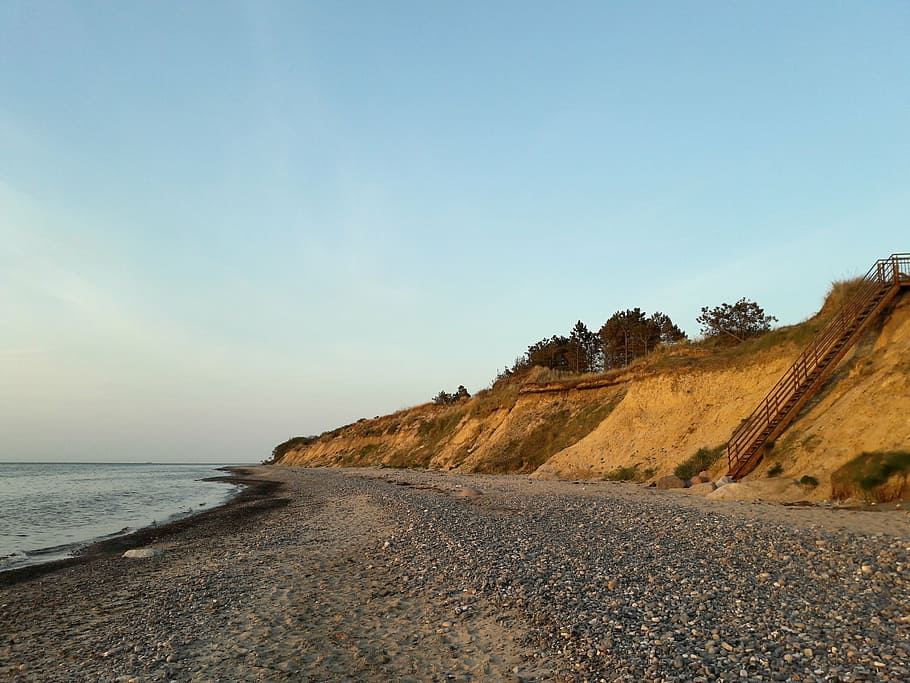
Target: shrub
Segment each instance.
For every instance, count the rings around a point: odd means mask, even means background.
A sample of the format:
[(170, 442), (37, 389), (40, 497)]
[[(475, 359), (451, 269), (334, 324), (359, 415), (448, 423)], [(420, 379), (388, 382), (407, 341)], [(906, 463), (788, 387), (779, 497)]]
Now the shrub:
[(638, 464), (630, 467), (618, 467), (608, 472), (604, 475), (604, 479), (608, 481), (639, 481), (641, 478), (638, 468)]
[(316, 441), (320, 437), (314, 436), (297, 436), (291, 438), (284, 442), (275, 446), (273, 450), (271, 459), (263, 462), (266, 464), (280, 462), (283, 457), (290, 451), (309, 445)]
[(804, 475), (800, 480), (801, 485), (806, 488), (816, 488), (819, 484), (818, 480), (814, 477), (810, 475)]
[(723, 454), (726, 448), (726, 443), (713, 448), (701, 447), (696, 453), (685, 461), (679, 464), (674, 470), (674, 475), (682, 479), (690, 479), (698, 474), (702, 471), (707, 470), (717, 462)]
[(770, 478), (776, 477), (780, 475), (784, 470), (783, 466), (779, 463), (775, 463), (767, 472), (766, 476)]
[(910, 451), (888, 451), (886, 452), (864, 452), (835, 471), (831, 476), (832, 490), (832, 498), (839, 499), (858, 497), (879, 502), (887, 502), (900, 499), (906, 489), (907, 478), (910, 473)]

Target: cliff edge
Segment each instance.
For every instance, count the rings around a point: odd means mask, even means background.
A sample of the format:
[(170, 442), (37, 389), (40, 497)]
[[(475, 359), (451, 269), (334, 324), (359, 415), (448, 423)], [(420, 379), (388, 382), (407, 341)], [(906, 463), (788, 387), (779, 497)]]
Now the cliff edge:
[[(701, 449), (719, 452), (735, 428), (769, 391), (830, 313), (830, 303), (818, 315), (800, 325), (784, 328), (731, 349), (689, 345), (664, 349), (623, 370), (600, 375), (566, 376), (539, 368), (521, 378), (507, 380), (454, 405), (425, 404), (382, 417), (357, 422), (316, 437), (299, 437), (277, 447), (273, 464), (315, 466), (390, 466), (493, 473), (516, 472), (544, 478), (652, 480), (671, 473)], [(796, 478), (810, 476), (820, 484), (805, 497), (819, 499), (830, 495), (830, 474), (863, 451), (889, 451), (910, 449), (910, 295), (903, 293), (838, 365), (836, 371), (778, 441), (766, 450), (762, 462), (749, 478), (762, 478), (770, 474)], [(709, 470), (718, 477), (726, 471), (726, 460), (721, 456)]]

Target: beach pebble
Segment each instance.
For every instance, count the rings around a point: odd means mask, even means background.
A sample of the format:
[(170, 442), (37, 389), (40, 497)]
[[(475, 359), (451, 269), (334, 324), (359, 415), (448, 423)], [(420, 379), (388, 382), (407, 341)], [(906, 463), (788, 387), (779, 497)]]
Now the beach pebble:
[[(455, 473), (277, 468), (289, 505), (233, 517), (222, 527), (191, 527), (169, 541), (167, 556), (148, 570), (107, 559), (19, 584), (0, 594), (0, 615), (14, 636), (0, 644), (0, 675), (27, 680), (176, 680), (441, 680), (606, 681), (877, 681), (907, 683), (910, 670), (910, 550), (906, 533), (874, 534), (839, 527), (859, 513), (824, 511), (835, 521), (824, 529), (799, 522), (814, 511), (751, 503), (720, 503), (612, 484), (555, 482)], [(484, 495), (470, 504), (454, 499), (455, 492), (477, 486)], [(28, 675), (14, 671), (19, 662), (28, 662)]]
[(151, 548), (142, 548), (138, 549), (131, 549), (123, 553), (122, 557), (134, 559), (143, 559), (150, 558), (162, 555), (162, 551)]

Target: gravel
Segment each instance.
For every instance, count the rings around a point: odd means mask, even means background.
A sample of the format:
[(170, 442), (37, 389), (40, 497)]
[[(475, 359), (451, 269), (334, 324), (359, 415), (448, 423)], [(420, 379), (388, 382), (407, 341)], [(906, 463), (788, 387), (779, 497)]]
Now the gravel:
[(153, 540), (161, 555), (146, 559), (123, 559), (121, 550), (0, 588), (0, 679), (30, 681), (373, 680), (648, 681), (910, 681), (910, 533), (885, 534), (838, 530), (837, 515), (864, 514), (828, 511), (832, 524), (810, 528), (776, 521), (773, 506), (739, 514), (736, 507), (704, 505), (628, 485), (537, 481), (522, 477), (490, 477), (407, 471), (262, 468), (263, 475), (283, 481), (282, 498), (238, 503)]

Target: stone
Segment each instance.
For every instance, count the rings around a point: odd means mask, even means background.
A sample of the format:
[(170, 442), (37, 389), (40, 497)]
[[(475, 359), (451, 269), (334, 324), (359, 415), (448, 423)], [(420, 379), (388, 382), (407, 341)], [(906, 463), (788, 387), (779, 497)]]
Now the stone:
[(727, 475), (724, 475), (715, 482), (715, 487), (719, 488), (729, 484), (735, 483), (735, 480), (731, 477)]
[(469, 486), (459, 486), (455, 491), (453, 495), (456, 497), (466, 498), (471, 497), (476, 497), (482, 495), (482, 493), (479, 489)]
[(122, 557), (134, 559), (145, 559), (163, 555), (162, 551), (151, 548), (140, 548), (138, 549), (131, 549), (123, 553)]
[(716, 487), (711, 481), (694, 484), (685, 490), (686, 493), (690, 493), (696, 495), (707, 495), (713, 492)]
[(659, 478), (656, 482), (656, 485), (659, 490), (682, 489), (686, 487), (684, 480), (679, 477), (670, 475)]

